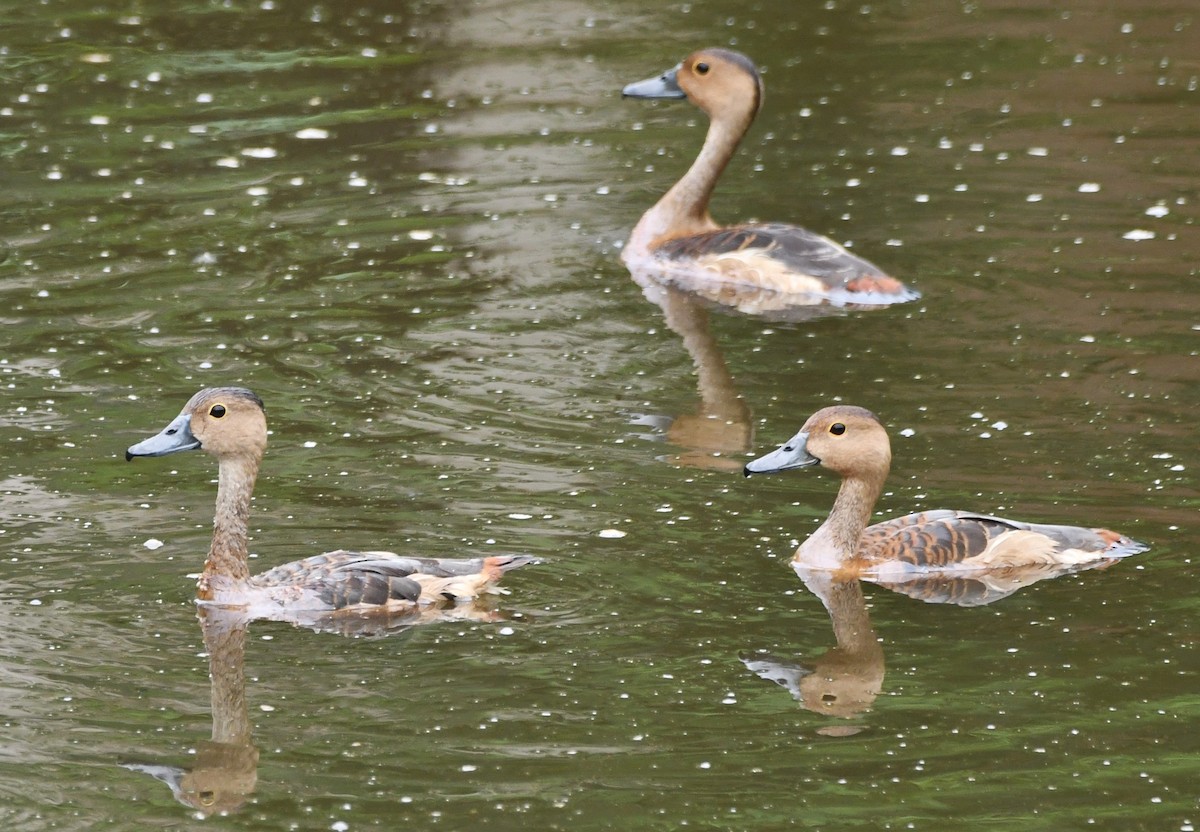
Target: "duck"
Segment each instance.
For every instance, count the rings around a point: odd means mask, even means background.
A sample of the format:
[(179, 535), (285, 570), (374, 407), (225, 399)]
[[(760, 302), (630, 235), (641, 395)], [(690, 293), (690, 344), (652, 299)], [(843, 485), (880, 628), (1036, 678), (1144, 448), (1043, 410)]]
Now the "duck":
[(202, 389), (191, 398), (177, 417), (157, 434), (126, 449), (127, 462), (139, 457), (158, 457), (190, 450), (202, 450), (217, 458), (219, 476), (211, 545), (197, 584), (197, 602), (241, 609), (248, 617), (280, 620), (311, 626), (329, 616), (419, 616), (425, 611), (467, 603), (491, 591), (506, 571), (539, 561), (529, 555), (506, 555), (468, 559), (445, 559), (403, 556), (389, 551), (350, 551), (340, 549), (284, 564), (252, 576), (248, 566), (248, 519), (252, 496), (268, 436), (263, 399), (247, 388), (228, 386)]
[(1148, 546), (1109, 529), (1030, 523), (963, 511), (943, 509), (919, 512), (867, 525), (889, 472), (892, 456), (888, 434), (881, 420), (869, 410), (858, 406), (838, 405), (817, 410), (785, 445), (744, 465), (746, 477), (810, 467), (824, 467), (841, 476), (841, 485), (829, 516), (796, 551), (791, 563), (797, 571), (812, 569), (828, 570), (843, 578), (858, 577), (898, 587), (929, 573), (1016, 573), (1021, 576), (1107, 567), (1121, 558), (1147, 551)]
[(686, 99), (706, 113), (711, 122), (701, 151), (687, 172), (636, 224), (622, 252), (622, 259), (636, 276), (646, 269), (660, 274), (667, 282), (712, 284), (709, 293), (738, 295), (739, 287), (787, 296), (796, 305), (877, 306), (912, 300), (921, 296), (885, 271), (824, 236), (797, 226), (778, 222), (718, 225), (709, 214), (709, 204), (715, 185), (762, 106), (764, 90), (760, 72), (747, 55), (717, 47), (698, 50), (664, 73), (623, 87), (622, 97), (649, 99)]

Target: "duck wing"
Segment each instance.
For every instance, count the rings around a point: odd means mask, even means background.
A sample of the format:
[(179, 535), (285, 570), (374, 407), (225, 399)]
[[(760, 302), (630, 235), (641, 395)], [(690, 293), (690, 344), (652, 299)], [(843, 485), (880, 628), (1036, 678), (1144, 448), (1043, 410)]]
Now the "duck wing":
[(985, 515), (948, 510), (936, 510), (912, 514), (873, 525), (864, 531), (861, 548), (862, 556), (872, 564), (895, 562), (926, 569), (965, 568), (988, 569), (1060, 564), (1074, 566), (1127, 556), (1145, 551), (1148, 547), (1110, 530), (1026, 523)]
[(673, 260), (688, 261), (735, 279), (743, 272), (745, 277), (766, 288), (803, 293), (841, 292), (891, 296), (892, 302), (918, 297), (876, 265), (852, 253), (828, 238), (800, 227), (781, 223), (761, 223), (740, 225), (664, 241), (655, 248), (657, 256)]
[(273, 568), (255, 577), (253, 582), (262, 587), (298, 587), (310, 592), (332, 611), (359, 606), (383, 606), (400, 602), (410, 603), (465, 600), (475, 596), (510, 569), (535, 562), (535, 558), (517, 555), (470, 559), (443, 559), (408, 557), (385, 551), (360, 552), (337, 550)]

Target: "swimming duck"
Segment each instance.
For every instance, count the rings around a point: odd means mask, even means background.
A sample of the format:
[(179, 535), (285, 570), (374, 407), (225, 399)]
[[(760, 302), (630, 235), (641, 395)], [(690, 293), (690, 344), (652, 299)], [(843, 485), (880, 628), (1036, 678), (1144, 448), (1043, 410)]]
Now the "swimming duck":
[(634, 275), (643, 267), (661, 271), (667, 279), (715, 281), (731, 288), (740, 285), (793, 296), (795, 304), (873, 305), (912, 300), (920, 296), (870, 262), (855, 255), (828, 238), (799, 227), (781, 223), (753, 223), (721, 227), (709, 216), (709, 201), (717, 181), (761, 107), (764, 87), (757, 68), (747, 56), (720, 47), (696, 51), (676, 66), (655, 77), (625, 86), (622, 96), (640, 98), (686, 98), (709, 115), (710, 125), (703, 147), (689, 171), (638, 221), (621, 256)]
[(218, 459), (219, 477), (212, 543), (196, 591), (200, 602), (244, 608), (250, 617), (283, 620), (310, 625), (325, 615), (410, 615), (431, 606), (466, 602), (489, 590), (505, 571), (537, 561), (534, 557), (517, 555), (458, 560), (408, 557), (385, 551), (334, 551), (279, 566), (255, 576), (249, 575), (247, 525), (253, 489), (267, 441), (267, 426), (262, 400), (248, 389), (236, 387), (202, 389), (189, 400), (180, 414), (157, 435), (127, 448), (126, 459), (160, 456), (195, 449), (207, 451)]
[(875, 414), (863, 408), (844, 405), (824, 408), (811, 416), (798, 433), (778, 449), (745, 465), (745, 476), (820, 465), (842, 476), (842, 483), (828, 519), (798, 549), (792, 561), (795, 568), (826, 569), (883, 583), (893, 581), (901, 586), (915, 572), (967, 570), (1022, 570), (1058, 566), (1071, 570), (1108, 566), (1116, 559), (1143, 552), (1149, 547), (1108, 529), (1027, 523), (955, 510), (933, 510), (867, 525), (890, 469), (891, 453), (887, 432)]

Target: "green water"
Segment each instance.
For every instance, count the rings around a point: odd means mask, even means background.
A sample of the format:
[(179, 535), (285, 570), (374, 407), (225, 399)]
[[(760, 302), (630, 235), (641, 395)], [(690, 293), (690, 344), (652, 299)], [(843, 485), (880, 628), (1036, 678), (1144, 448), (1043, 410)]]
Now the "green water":
[[(201, 385), (242, 383), (265, 398), (272, 434), (251, 522), (254, 569), (334, 548), (380, 548), (443, 557), (523, 550), (547, 562), (508, 575), (500, 622), (447, 622), (380, 639), (353, 639), (258, 622), (246, 633), (244, 692), (256, 758), (251, 791), (216, 829), (776, 829), (1190, 829), (1200, 819), (1193, 577), (1198, 339), (1196, 171), (1199, 29), (1187, 4), (1114, 2), (1070, 13), (1017, 3), (716, 2), (661, 6), (532, 2), (85, 4), (71, 1), (0, 6), (0, 492), (0, 817), (14, 830), (192, 828), (196, 815), (138, 765), (198, 769), (213, 730), (208, 657), (190, 594), (209, 536), (215, 466), (200, 454), (125, 464), (124, 447), (160, 429)], [(835, 648), (828, 612), (784, 564), (829, 508), (836, 482), (819, 472), (744, 480), (732, 468), (789, 437), (812, 410), (838, 400), (873, 408), (891, 427), (896, 461), (880, 515), (941, 506), (1116, 528), (1154, 547), (1132, 562), (1037, 584), (983, 609), (930, 605), (868, 585), (862, 607), (882, 647), (882, 691), (852, 715), (813, 712), (742, 664), (746, 656), (812, 665)], [(648, 301), (616, 257), (629, 228), (694, 157), (704, 122), (687, 104), (621, 101), (618, 90), (711, 43), (743, 49), (763, 66), (767, 103), (715, 196), (715, 216), (799, 221), (853, 247), (925, 293), (918, 304), (789, 324)]]

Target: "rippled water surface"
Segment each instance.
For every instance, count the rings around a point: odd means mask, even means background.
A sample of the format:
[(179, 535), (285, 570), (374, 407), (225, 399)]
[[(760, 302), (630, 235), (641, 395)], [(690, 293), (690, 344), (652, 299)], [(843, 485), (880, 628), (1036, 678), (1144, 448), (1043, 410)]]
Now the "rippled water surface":
[[(212, 810), (219, 828), (766, 829), (1191, 829), (1200, 819), (1194, 585), (1199, 234), (1196, 230), (1200, 25), (1187, 2), (1108, 2), (1069, 13), (1023, 2), (617, 2), (209, 3), (115, 4), (48, 1), (0, 8), (0, 448), (0, 725), (0, 816), (14, 829), (183, 828)], [(509, 575), (492, 620), (444, 622), (369, 640), (256, 622), (247, 632), (197, 619), (192, 586), (207, 547), (216, 467), (201, 454), (124, 463), (122, 449), (161, 428), (201, 385), (247, 384), (266, 400), (272, 435), (250, 522), (256, 569), (332, 548), (386, 548), (441, 557), (523, 551), (546, 561)], [(693, 158), (704, 118), (685, 102), (622, 101), (620, 86), (664, 70), (697, 46), (743, 49), (763, 66), (767, 102), (715, 195), (715, 216), (797, 221), (846, 243), (923, 291), (919, 303), (787, 323), (710, 310), (682, 295), (646, 296), (617, 259), (628, 229)], [(929, 604), (876, 587), (840, 587), (822, 601), (785, 564), (827, 511), (837, 483), (820, 472), (743, 480), (740, 464), (789, 437), (812, 410), (837, 400), (873, 408), (891, 427), (896, 461), (880, 514), (948, 506), (1037, 520), (1113, 526), (1153, 546), (1134, 561), (1038, 583), (984, 608)]]

